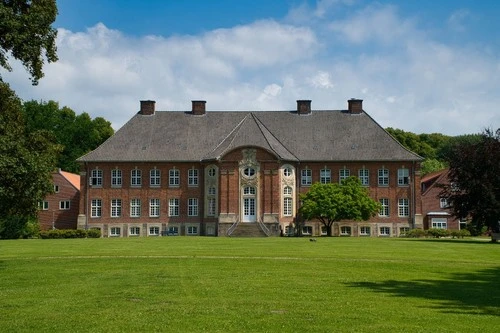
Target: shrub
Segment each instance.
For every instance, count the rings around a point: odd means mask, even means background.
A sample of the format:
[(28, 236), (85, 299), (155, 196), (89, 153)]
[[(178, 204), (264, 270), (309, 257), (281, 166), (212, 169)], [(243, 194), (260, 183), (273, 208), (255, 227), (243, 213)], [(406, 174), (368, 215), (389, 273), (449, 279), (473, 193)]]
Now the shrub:
[(86, 234), (88, 238), (100, 238), (101, 236), (101, 230), (96, 228), (93, 228), (86, 231)]
[(426, 231), (425, 231), (421, 229), (412, 229), (407, 232), (406, 231), (405, 237), (412, 238), (417, 238), (424, 237), (427, 235)]
[(447, 229), (431, 228), (428, 230), (428, 234), (433, 237), (436, 238), (446, 237), (450, 235), (450, 233)]
[(0, 238), (7, 239), (32, 238), (37, 238), (39, 234), (39, 225), (36, 219), (23, 216), (8, 216), (0, 219)]
[(55, 230), (41, 231), (39, 237), (45, 239), (51, 239), (74, 238), (98, 238), (102, 235), (99, 229), (90, 229), (86, 231), (82, 229), (66, 229), (62, 230), (54, 229)]

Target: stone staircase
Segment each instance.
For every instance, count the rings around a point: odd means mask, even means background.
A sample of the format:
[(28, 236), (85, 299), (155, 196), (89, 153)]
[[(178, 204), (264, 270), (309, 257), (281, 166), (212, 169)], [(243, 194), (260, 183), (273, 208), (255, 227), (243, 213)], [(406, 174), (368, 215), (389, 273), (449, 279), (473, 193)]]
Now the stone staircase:
[(258, 223), (243, 223), (243, 222), (238, 224), (236, 228), (229, 237), (267, 237), (267, 236), (261, 229)]

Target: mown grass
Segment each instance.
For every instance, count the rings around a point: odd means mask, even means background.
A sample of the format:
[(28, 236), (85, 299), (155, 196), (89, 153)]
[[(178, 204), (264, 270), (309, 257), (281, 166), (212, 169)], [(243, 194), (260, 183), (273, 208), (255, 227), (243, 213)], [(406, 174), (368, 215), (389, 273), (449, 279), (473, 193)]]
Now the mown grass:
[(243, 239), (196, 237), (36, 240), (0, 241), (0, 330), (7, 332), (497, 332), (500, 328), (500, 245), (480, 241), (336, 238), (321, 238), (312, 243), (306, 238), (277, 238)]

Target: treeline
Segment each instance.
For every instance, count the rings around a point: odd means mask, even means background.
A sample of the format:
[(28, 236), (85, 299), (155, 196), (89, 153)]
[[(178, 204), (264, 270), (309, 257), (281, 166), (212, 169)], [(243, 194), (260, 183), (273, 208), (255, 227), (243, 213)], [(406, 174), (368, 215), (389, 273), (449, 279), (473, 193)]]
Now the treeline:
[(30, 133), (40, 131), (44, 131), (53, 137), (53, 141), (60, 146), (60, 152), (57, 158), (56, 166), (61, 169), (69, 172), (78, 173), (80, 169), (76, 159), (96, 148), (113, 134), (114, 132), (110, 122), (101, 117), (91, 118), (88, 113), (84, 112), (78, 115), (71, 109), (65, 106), (61, 108), (58, 103), (54, 101), (42, 102), (32, 100), (23, 103), (23, 113), (25, 126), (25, 130)]
[(450, 159), (450, 154), (457, 145), (480, 142), (481, 134), (469, 134), (457, 136), (448, 136), (440, 133), (424, 134), (417, 134), (389, 127), (385, 130), (390, 134), (405, 147), (415, 153), (421, 156), (425, 159), (422, 164), (422, 174), (426, 174), (435, 171), (441, 170), (448, 167), (448, 162)]

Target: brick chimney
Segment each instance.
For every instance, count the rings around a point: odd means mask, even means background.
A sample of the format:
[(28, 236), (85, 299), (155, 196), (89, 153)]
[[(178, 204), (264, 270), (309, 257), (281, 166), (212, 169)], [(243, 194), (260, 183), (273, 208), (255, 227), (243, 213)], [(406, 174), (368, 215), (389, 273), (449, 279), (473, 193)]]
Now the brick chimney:
[(348, 100), (348, 112), (351, 114), (361, 114), (363, 111), (362, 102), (364, 101), (360, 99), (350, 98), (352, 99)]
[(192, 101), (192, 114), (195, 115), (204, 115), (206, 111), (206, 101), (197, 100), (193, 100), (195, 101)]
[(154, 115), (155, 111), (155, 101), (149, 100), (142, 100), (144, 101), (140, 101), (140, 109), (139, 114), (146, 115)]
[(310, 114), (311, 112), (311, 100), (297, 100), (297, 113), (302, 115), (305, 114)]

